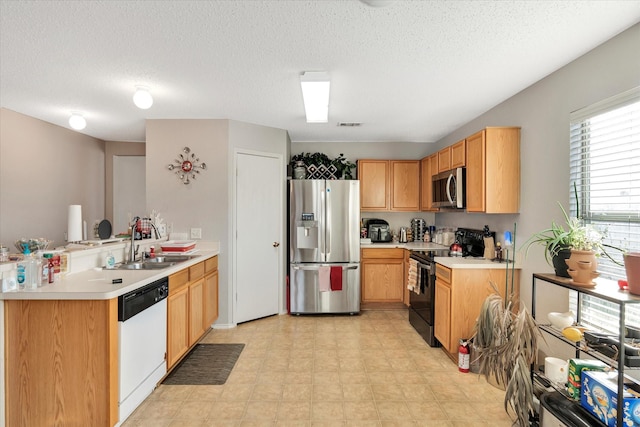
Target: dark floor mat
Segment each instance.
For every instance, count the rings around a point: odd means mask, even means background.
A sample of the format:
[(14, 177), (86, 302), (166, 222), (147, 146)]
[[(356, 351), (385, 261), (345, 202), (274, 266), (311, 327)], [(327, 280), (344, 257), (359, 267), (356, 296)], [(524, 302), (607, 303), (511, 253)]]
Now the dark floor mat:
[(239, 356), (245, 344), (197, 344), (194, 348), (179, 364), (163, 382), (163, 384), (170, 385), (220, 385), (225, 383)]

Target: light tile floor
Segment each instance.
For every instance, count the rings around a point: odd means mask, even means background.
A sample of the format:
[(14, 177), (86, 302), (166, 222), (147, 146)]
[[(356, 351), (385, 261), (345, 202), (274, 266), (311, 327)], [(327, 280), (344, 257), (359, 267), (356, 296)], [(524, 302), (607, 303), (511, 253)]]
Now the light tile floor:
[(511, 426), (512, 422), (503, 409), (504, 392), (486, 383), (484, 379), (472, 373), (461, 373), (441, 349), (429, 347), (408, 323), (406, 310), (364, 311), (359, 316), (275, 316), (250, 322), (228, 330), (211, 330), (202, 340), (206, 343), (246, 343), (245, 347), (226, 384), (215, 386), (176, 386), (160, 385), (124, 423), (122, 427), (283, 426), (335, 427), (448, 426)]

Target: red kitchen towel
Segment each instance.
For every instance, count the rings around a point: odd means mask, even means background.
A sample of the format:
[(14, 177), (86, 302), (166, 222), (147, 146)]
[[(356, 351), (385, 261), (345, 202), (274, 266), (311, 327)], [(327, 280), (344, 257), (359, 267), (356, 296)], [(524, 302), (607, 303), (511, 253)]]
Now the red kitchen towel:
[(331, 290), (334, 291), (341, 291), (342, 289), (342, 270), (343, 272), (342, 266), (333, 266), (331, 267), (330, 276), (330, 282)]

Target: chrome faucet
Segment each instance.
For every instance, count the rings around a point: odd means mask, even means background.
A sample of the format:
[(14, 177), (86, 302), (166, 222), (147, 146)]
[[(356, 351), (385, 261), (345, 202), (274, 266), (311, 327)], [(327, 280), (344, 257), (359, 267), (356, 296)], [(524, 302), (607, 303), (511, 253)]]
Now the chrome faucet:
[[(134, 240), (135, 242), (135, 232), (137, 224), (141, 217), (135, 217), (131, 226), (131, 241), (129, 253), (129, 262), (136, 262), (135, 258), (137, 253), (137, 249), (135, 249)], [(160, 234), (157, 228), (153, 222), (149, 222), (151, 226), (154, 231), (156, 239), (160, 239)], [(144, 261), (144, 252), (141, 257), (141, 261)]]

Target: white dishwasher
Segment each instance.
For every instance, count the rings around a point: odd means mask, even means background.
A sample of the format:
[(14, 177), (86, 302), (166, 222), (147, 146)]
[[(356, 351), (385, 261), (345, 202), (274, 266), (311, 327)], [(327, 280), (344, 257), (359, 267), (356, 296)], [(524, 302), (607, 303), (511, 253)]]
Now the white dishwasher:
[(123, 295), (118, 298), (119, 344), (119, 424), (123, 423), (131, 414), (152, 392), (160, 380), (166, 373), (166, 337), (168, 278), (163, 278)]

